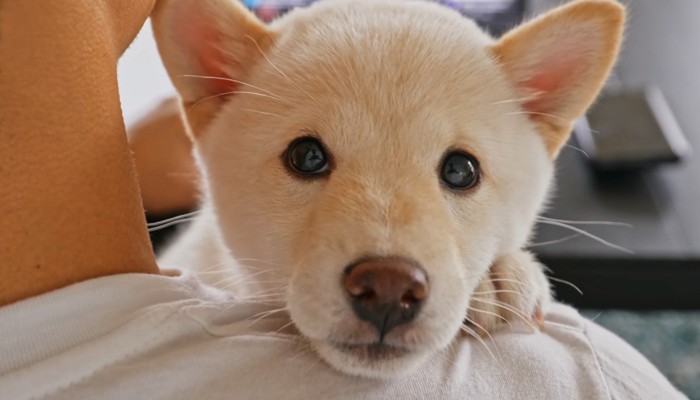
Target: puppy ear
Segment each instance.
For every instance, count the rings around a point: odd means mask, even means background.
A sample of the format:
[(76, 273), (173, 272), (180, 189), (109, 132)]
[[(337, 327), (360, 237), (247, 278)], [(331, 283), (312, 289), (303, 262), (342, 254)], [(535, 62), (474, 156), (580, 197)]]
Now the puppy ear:
[(273, 41), (272, 35), (265, 25), (261, 22), (237, 0), (160, 0), (152, 14), (152, 26), (162, 60), (173, 83), (181, 97), (191, 133), (196, 137), (215, 114), (227, 97), (238, 89), (252, 67), (263, 58), (263, 54)]
[(502, 65), (510, 79), (518, 88), (524, 110), (538, 126), (545, 139), (550, 154), (554, 159), (568, 138), (574, 120), (585, 112), (600, 91), (617, 57), (621, 43), (625, 17), (624, 8), (614, 0), (579, 0), (554, 10), (507, 33), (491, 49), (497, 61)]

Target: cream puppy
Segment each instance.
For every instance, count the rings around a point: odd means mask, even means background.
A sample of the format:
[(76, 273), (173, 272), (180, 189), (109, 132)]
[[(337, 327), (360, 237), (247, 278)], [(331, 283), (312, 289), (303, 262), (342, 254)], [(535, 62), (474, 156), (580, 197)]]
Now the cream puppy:
[(612, 0), (579, 0), (522, 25), (497, 41), (454, 11), (426, 2), (390, 0), (327, 0), (292, 12), (267, 27), (234, 0), (163, 0), (154, 14), (153, 26), (164, 63), (179, 93), (203, 177), (204, 210), (192, 227), (162, 257), (161, 264), (193, 268), (205, 280), (253, 297), (282, 301), (298, 329), (328, 363), (342, 371), (363, 376), (386, 377), (411, 371), (430, 355), (447, 347), (461, 330), (481, 334), (496, 327), (501, 320), (530, 319), (549, 299), (549, 288), (541, 266), (522, 250), (548, 194), (555, 158), (567, 138), (573, 121), (594, 101), (616, 58), (624, 24), (624, 9)]

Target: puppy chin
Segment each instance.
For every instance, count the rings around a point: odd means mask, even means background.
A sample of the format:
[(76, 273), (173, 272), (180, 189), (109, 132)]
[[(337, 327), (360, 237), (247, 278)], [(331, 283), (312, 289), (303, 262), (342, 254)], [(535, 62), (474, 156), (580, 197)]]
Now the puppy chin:
[(385, 379), (405, 376), (417, 370), (429, 357), (434, 352), (402, 349), (389, 347), (379, 348), (375, 345), (363, 346), (348, 346), (331, 344), (327, 342), (313, 340), (311, 344), (319, 355), (330, 365), (341, 372), (355, 376), (379, 379)]

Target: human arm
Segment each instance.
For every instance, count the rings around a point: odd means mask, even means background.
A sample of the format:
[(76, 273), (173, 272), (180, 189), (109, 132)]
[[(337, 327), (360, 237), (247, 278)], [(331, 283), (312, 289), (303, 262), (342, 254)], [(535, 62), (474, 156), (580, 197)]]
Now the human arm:
[(59, 0), (50, 2), (26, 1), (0, 1), (0, 150), (0, 306), (94, 277), (129, 272), (159, 273), (148, 238), (132, 159), (128, 148), (118, 95), (116, 75), (117, 60), (136, 34), (149, 14), (155, 0)]

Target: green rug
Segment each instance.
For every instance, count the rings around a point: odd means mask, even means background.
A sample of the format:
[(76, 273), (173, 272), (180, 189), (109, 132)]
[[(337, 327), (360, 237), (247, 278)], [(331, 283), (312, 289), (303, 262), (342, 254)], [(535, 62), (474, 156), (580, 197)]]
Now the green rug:
[(700, 311), (662, 311), (636, 312), (612, 310), (583, 310), (582, 314), (617, 334), (632, 345), (648, 358), (656, 367), (664, 373), (673, 384), (691, 399), (700, 400)]

